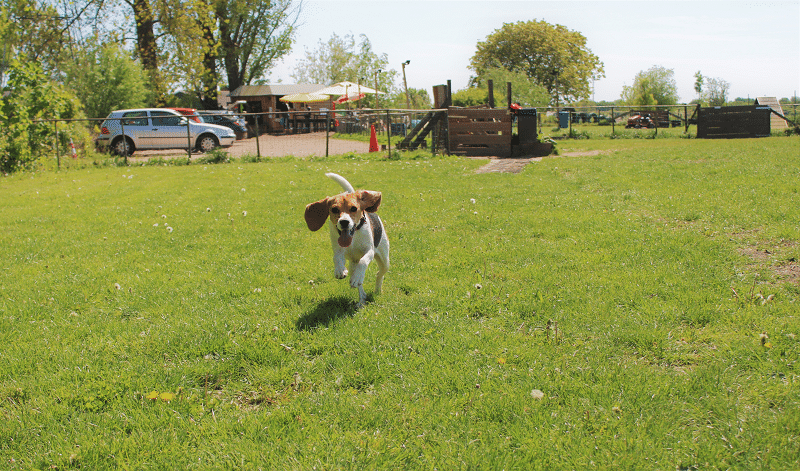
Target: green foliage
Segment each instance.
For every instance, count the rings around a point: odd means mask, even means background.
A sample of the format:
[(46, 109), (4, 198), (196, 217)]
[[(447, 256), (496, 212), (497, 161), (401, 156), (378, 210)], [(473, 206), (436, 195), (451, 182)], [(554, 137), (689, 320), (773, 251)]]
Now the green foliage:
[(674, 78), (674, 71), (660, 66), (654, 66), (646, 71), (642, 71), (637, 74), (631, 86), (624, 86), (621, 96), (623, 102), (627, 105), (651, 106), (652, 105), (672, 105), (678, 103), (679, 99), (676, 82)]
[(314, 83), (327, 85), (344, 81), (350, 81), (357, 84), (363, 78), (367, 79), (366, 85), (374, 82), (375, 72), (382, 70), (378, 75), (379, 90), (390, 92), (394, 91), (394, 82), (398, 74), (396, 70), (390, 69), (387, 54), (379, 54), (373, 51), (371, 43), (366, 35), (360, 35), (358, 42), (353, 34), (346, 34), (342, 37), (334, 33), (326, 43), (320, 40), (315, 51), (305, 50), (305, 58), (299, 61), (291, 76), (297, 83)]
[[(36, 162), (45, 152), (53, 150), (55, 130), (52, 123), (41, 121), (49, 119), (72, 119), (82, 117), (79, 101), (71, 94), (58, 85), (48, 80), (40, 66), (35, 62), (22, 59), (11, 61), (8, 84), (4, 89), (0, 110), (0, 172), (6, 173), (33, 168)], [(60, 144), (64, 144), (68, 136), (82, 132), (80, 124), (68, 124), (59, 131)]]
[(149, 100), (149, 92), (147, 86), (147, 78), (139, 64), (129, 57), (128, 53), (115, 43), (88, 46), (80, 51), (71, 63), (65, 65), (66, 76), (64, 80), (65, 85), (71, 88), (82, 100), (85, 112), (90, 117), (101, 118), (106, 116), (115, 109), (137, 108), (145, 106)]
[(572, 31), (561, 25), (552, 25), (544, 21), (534, 20), (505, 24), (488, 36), (485, 41), (478, 42), (477, 49), (470, 62), (470, 68), (480, 77), (491, 69), (501, 68), (513, 72), (521, 73), (549, 91), (551, 103), (576, 100), (590, 96), (591, 90), (591, 81), (604, 77), (603, 64), (586, 46), (586, 38), (580, 33)]
[(472, 82), (473, 86), (486, 89), (488, 94), (488, 81), (493, 80), (495, 105), (501, 107), (507, 105), (507, 83), (512, 83), (512, 103), (517, 103), (524, 107), (547, 107), (550, 101), (550, 96), (546, 88), (533, 82), (523, 72), (514, 72), (501, 68), (491, 68), (482, 71), (480, 75), (473, 78)]
[[(432, 101), (426, 89), (409, 88), (408, 90), (410, 109), (415, 109), (420, 110), (432, 108)], [(380, 108), (407, 109), (406, 93), (402, 90), (398, 90), (393, 93), (380, 96)], [(372, 97), (367, 99), (368, 103)]]

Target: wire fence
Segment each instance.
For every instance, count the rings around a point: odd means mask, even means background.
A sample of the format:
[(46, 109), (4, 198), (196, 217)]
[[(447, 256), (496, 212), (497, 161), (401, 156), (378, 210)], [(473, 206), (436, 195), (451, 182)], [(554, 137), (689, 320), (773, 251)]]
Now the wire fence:
[[(49, 130), (38, 135), (48, 136), (53, 144), (39, 143), (42, 153), (52, 155), (60, 168), (64, 158), (109, 158), (120, 159), (126, 164), (141, 162), (153, 159), (185, 158), (189, 161), (237, 158), (254, 161), (285, 156), (316, 157), (367, 152), (377, 144), (378, 151), (389, 157), (401, 142), (429, 113), (443, 110), (354, 109), (350, 110), (314, 110), (283, 112), (235, 113), (230, 116), (246, 120), (246, 129), (232, 145), (205, 154), (198, 150), (197, 134), (193, 135), (184, 119), (182, 126), (185, 131), (173, 132), (168, 143), (124, 147), (124, 152), (114, 151), (114, 146), (97, 147), (97, 138), (103, 134), (102, 126), (110, 118), (62, 119), (38, 120), (34, 123)], [(538, 131), (539, 136), (551, 134), (556, 130), (569, 129), (568, 137), (573, 135), (572, 125), (609, 130), (605, 134), (612, 137), (624, 128), (638, 128), (651, 129), (676, 128), (686, 134), (696, 123), (696, 105), (649, 106), (648, 107), (614, 106), (536, 108)], [(784, 118), (790, 126), (798, 126), (798, 104), (782, 104)], [(432, 153), (447, 151), (434, 143), (435, 135), (421, 141), (421, 147), (430, 149)], [(114, 118), (120, 122), (121, 135), (131, 136), (135, 127), (129, 123), (127, 132), (122, 118)], [(158, 133), (157, 128), (148, 123), (149, 134)], [(637, 117), (649, 117), (638, 125), (634, 124)], [(374, 128), (376, 142), (370, 142)]]

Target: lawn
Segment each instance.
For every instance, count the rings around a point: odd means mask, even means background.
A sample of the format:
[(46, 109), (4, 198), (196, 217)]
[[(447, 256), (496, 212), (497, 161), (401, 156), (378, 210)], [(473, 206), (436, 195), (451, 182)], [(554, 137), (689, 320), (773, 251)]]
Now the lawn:
[[(416, 153), (389, 160), (370, 156), (212, 165), (84, 168), (0, 177), (0, 468), (9, 469), (697, 469), (798, 469), (800, 458), (800, 139), (774, 137), (749, 140), (637, 139), (560, 141), (560, 155), (531, 163), (519, 174), (475, 173), (485, 161)], [(355, 187), (383, 191), (381, 211), (392, 246), (392, 264), (380, 296), (371, 296), (376, 268), (368, 271), (369, 304), (356, 311), (357, 292), (334, 277), (328, 235), (309, 232), (303, 220), (304, 205), (340, 191), (324, 172), (344, 174)]]

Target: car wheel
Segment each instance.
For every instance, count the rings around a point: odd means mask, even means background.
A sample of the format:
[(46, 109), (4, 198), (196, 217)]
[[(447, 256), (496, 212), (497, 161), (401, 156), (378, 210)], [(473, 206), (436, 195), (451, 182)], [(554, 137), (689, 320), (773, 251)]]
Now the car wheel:
[(199, 151), (204, 153), (212, 150), (219, 145), (218, 141), (216, 137), (212, 135), (202, 135), (197, 142), (197, 147)]
[(111, 150), (114, 154), (122, 156), (127, 155), (132, 155), (136, 149), (130, 139), (119, 137), (113, 141), (111, 146)]

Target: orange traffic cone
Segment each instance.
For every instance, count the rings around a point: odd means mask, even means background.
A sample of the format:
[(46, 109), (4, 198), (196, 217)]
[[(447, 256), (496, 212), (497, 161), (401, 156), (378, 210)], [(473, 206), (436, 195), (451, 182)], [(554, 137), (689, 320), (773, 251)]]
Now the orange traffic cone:
[(379, 148), (377, 140), (376, 133), (374, 125), (371, 125), (371, 132), (370, 143), (369, 152), (378, 152)]

